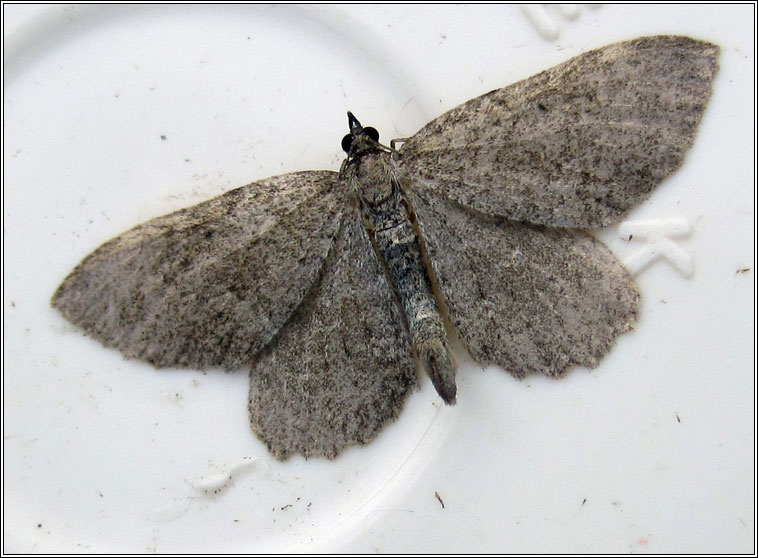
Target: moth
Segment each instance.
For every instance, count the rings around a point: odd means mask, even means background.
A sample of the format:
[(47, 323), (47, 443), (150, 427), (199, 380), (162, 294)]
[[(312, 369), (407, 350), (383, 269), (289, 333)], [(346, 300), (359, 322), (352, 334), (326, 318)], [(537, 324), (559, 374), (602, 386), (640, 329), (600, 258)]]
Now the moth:
[(681, 165), (706, 106), (717, 67), (718, 46), (681, 36), (653, 36), (615, 44), (588, 52), (528, 79), (473, 99), (436, 118), (401, 144), (380, 144), (378, 132), (348, 113), (349, 132), (341, 144), (347, 155), (340, 171), (302, 171), (261, 180), (199, 204), (144, 223), (102, 245), (80, 263), (56, 290), (51, 303), (70, 321), (107, 346), (160, 367), (250, 369), (249, 415), (253, 431), (279, 460), (293, 455), (336, 457), (347, 445), (368, 443), (401, 409), (416, 380), (419, 366), (425, 369), (441, 398), (451, 405), (456, 399), (455, 366), (445, 327), (453, 327), (475, 362), (496, 365), (518, 377), (538, 372), (557, 377), (573, 366), (595, 367), (620, 334), (630, 330), (636, 319), (639, 294), (632, 278), (609, 250), (586, 230), (615, 223)]

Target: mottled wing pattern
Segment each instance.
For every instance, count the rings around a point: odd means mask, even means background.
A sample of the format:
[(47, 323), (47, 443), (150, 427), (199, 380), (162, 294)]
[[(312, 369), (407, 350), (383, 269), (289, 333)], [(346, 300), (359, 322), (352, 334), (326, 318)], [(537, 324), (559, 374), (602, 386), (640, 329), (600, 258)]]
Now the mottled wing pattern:
[(127, 356), (141, 358), (157, 366), (222, 367), (233, 369), (252, 361), (252, 357), (266, 345), (294, 311), (317, 278), (337, 231), (346, 203), (338, 185), (338, 174), (330, 171), (308, 171), (273, 177), (228, 192), (214, 199), (142, 224), (103, 245), (80, 263), (58, 288), (52, 303), (70, 321)]
[(373, 439), (386, 422), (398, 414), (409, 390), (416, 382), (416, 366), (402, 316), (357, 211), (349, 210), (325, 264), (322, 275), (291, 319), (256, 361), (251, 372), (249, 408), (253, 429), (277, 458), (284, 459), (293, 454), (334, 457), (347, 445), (367, 442)]
[(616, 44), (586, 53), (509, 87), (493, 91), (463, 104), (429, 123), (401, 148), (402, 162), (418, 190), (427, 190), (483, 212), (538, 224), (571, 227), (600, 227), (618, 220), (630, 209), (645, 199), (656, 185), (680, 166), (685, 153), (693, 143), (695, 132), (711, 92), (711, 83), (717, 68), (718, 46), (684, 37), (657, 36)]
[(607, 248), (592, 236), (579, 230), (554, 228), (516, 222), (500, 217), (488, 216), (442, 198), (418, 193), (411, 196), (432, 267), (452, 321), (473, 358), (481, 364), (497, 364), (516, 376), (534, 372), (557, 375), (574, 365), (595, 366), (613, 344), (618, 335), (630, 330), (636, 318), (636, 306), (639, 296), (633, 279)]

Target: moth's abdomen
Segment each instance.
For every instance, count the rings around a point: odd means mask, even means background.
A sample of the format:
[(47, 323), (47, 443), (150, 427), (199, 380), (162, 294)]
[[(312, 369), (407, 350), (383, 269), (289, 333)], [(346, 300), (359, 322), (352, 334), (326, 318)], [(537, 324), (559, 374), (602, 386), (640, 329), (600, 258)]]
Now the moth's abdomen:
[(456, 387), (454, 377), (454, 372), (443, 323), (437, 303), (432, 293), (430, 280), (422, 260), (420, 246), (414, 229), (406, 213), (404, 221), (391, 228), (375, 231), (376, 245), (383, 259), (390, 279), (400, 300), (408, 325), (413, 345), (417, 354), (424, 364), (437, 391), (446, 403), (455, 403)]

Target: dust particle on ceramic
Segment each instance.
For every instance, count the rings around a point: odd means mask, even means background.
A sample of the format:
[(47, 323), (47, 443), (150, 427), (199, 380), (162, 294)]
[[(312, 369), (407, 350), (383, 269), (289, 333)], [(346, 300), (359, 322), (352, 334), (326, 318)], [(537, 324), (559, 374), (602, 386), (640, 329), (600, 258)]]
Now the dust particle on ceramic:
[(278, 459), (294, 455), (335, 457), (348, 445), (369, 443), (400, 411), (417, 378), (417, 362), (422, 364), (442, 399), (450, 405), (456, 401), (455, 364), (444, 329), (445, 318), (456, 327), (466, 348), (479, 364), (496, 364), (519, 378), (535, 372), (558, 376), (573, 366), (596, 366), (618, 337), (635, 323), (639, 293), (629, 273), (587, 229), (617, 222), (683, 163), (710, 95), (719, 47), (685, 37), (659, 35), (611, 45), (579, 56), (531, 78), (464, 103), (429, 123), (397, 149), (379, 143), (379, 133), (348, 113), (349, 134), (341, 142), (347, 156), (340, 171), (303, 171), (261, 180), (195, 206), (147, 222), (107, 242), (82, 261), (59, 287), (51, 302), (66, 318), (106, 345), (159, 367), (250, 367), (249, 413), (252, 429)]

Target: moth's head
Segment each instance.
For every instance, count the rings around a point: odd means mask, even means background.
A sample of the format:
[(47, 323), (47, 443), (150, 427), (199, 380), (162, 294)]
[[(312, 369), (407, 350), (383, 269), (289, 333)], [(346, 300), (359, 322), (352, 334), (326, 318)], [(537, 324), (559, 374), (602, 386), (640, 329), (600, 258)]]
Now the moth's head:
[(363, 127), (354, 115), (349, 110), (347, 113), (350, 133), (344, 136), (341, 144), (343, 149), (348, 155), (351, 158), (368, 151), (374, 151), (383, 147), (378, 143), (379, 137), (378, 131), (372, 127)]

